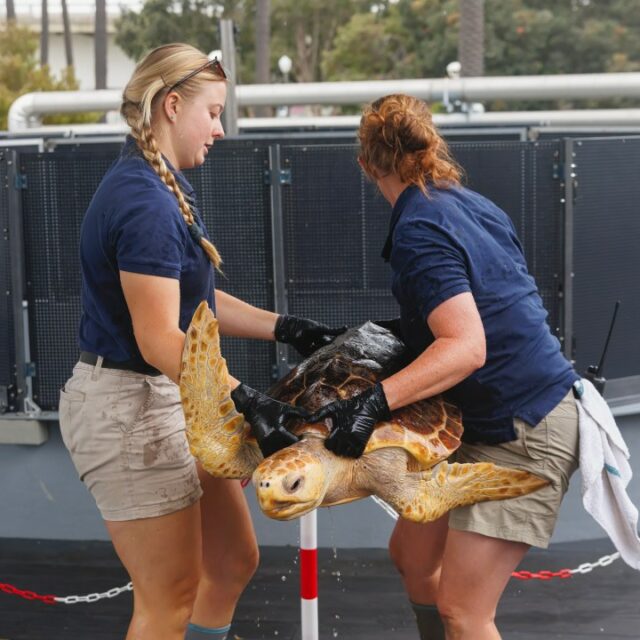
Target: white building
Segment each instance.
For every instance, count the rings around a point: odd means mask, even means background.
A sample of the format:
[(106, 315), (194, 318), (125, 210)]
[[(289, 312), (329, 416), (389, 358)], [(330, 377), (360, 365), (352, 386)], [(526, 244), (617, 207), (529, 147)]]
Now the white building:
[[(94, 56), (95, 4), (92, 0), (67, 0), (72, 36), (72, 43), (75, 74), (81, 89), (90, 90), (95, 88)], [(142, 4), (142, 0), (106, 0), (107, 12), (107, 89), (123, 89), (132, 72), (135, 64), (115, 43), (115, 20), (120, 14), (122, 5), (138, 10)], [(60, 0), (48, 0), (49, 28), (49, 64), (52, 72), (57, 78), (66, 65), (63, 29), (62, 10)], [(40, 33), (41, 27), (41, 8), (42, 0), (14, 0), (18, 24), (30, 26), (35, 32)], [(0, 15), (3, 22), (6, 18), (6, 5), (2, 2)]]

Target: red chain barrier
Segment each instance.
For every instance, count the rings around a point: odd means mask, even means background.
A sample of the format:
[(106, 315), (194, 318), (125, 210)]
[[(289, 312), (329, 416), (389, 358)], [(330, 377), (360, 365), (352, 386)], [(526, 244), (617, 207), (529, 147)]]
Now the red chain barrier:
[(18, 596), (28, 600), (39, 600), (47, 604), (56, 604), (55, 597), (54, 595), (39, 595), (32, 591), (25, 590), (21, 590), (9, 584), (4, 583), (0, 583), (0, 591), (12, 595)]
[(528, 571), (520, 571), (514, 572), (510, 575), (514, 578), (522, 580), (538, 579), (543, 580), (549, 580), (556, 577), (563, 579), (570, 578), (572, 575), (572, 571), (568, 569), (562, 569), (556, 572), (544, 570), (537, 573), (533, 573)]

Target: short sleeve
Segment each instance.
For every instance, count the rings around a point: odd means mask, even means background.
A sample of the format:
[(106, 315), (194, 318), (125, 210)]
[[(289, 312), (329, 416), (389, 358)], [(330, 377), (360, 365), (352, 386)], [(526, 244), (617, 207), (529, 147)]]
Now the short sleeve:
[(116, 260), (119, 270), (149, 275), (154, 275), (179, 279), (181, 274), (183, 257), (187, 240), (185, 224), (180, 213), (177, 201), (170, 193), (164, 194), (155, 189), (138, 191), (124, 210), (114, 214), (110, 231), (110, 241), (115, 249)]
[(425, 320), (434, 309), (447, 300), (461, 293), (471, 291), (470, 279), (464, 253), (451, 236), (435, 225), (422, 221), (413, 221), (396, 230), (391, 257), (391, 265), (405, 297), (412, 300)]

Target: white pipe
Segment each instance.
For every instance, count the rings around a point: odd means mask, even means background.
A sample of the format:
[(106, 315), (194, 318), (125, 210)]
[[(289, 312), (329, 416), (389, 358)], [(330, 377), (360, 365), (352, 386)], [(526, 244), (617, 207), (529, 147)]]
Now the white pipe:
[[(441, 128), (452, 127), (476, 126), (545, 127), (549, 126), (568, 127), (640, 127), (640, 109), (611, 109), (607, 110), (580, 110), (534, 111), (434, 114), (434, 123)], [(240, 131), (290, 129), (322, 129), (331, 128), (356, 129), (360, 121), (360, 116), (294, 116), (292, 117), (257, 118), (239, 118), (239, 127)], [(26, 129), (30, 137), (55, 135), (67, 137), (78, 135), (125, 135), (128, 131), (127, 125), (123, 122), (119, 124), (84, 124), (50, 125)]]
[(37, 125), (41, 124), (41, 116), (47, 114), (98, 111), (98, 112), (119, 109), (122, 98), (122, 92), (114, 90), (98, 90), (94, 91), (66, 91), (34, 92), (22, 95), (14, 101), (10, 107), (8, 117), (8, 131), (20, 131), (34, 126), (34, 120)]
[(357, 104), (371, 101), (380, 96), (392, 93), (407, 93), (428, 101), (439, 101), (446, 98), (450, 101), (474, 102), (496, 99), (512, 100), (585, 99), (612, 97), (640, 97), (640, 73), (623, 73), (480, 77), (453, 79), (421, 79), (374, 81), (306, 83), (272, 84), (268, 85), (243, 85), (237, 87), (238, 102), (241, 106), (248, 105), (344, 104)]
[[(495, 99), (516, 100), (569, 99), (619, 97), (640, 97), (640, 73), (625, 73), (487, 77), (451, 79), (433, 79), (345, 82), (273, 84), (263, 85), (242, 85), (235, 88), (239, 106), (310, 104), (354, 104), (363, 103), (389, 93), (408, 93), (429, 101), (438, 100), (472, 102)], [(81, 111), (97, 111), (116, 110), (120, 107), (121, 91), (38, 92), (21, 96), (11, 106), (9, 112), (9, 131), (18, 131), (34, 125), (33, 120), (46, 113)]]

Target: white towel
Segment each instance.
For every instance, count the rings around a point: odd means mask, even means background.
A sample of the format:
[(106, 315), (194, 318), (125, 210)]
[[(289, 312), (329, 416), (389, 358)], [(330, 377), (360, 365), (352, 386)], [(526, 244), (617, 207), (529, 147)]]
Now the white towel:
[(583, 394), (577, 403), (579, 415), (579, 461), (582, 477), (582, 498), (585, 509), (603, 528), (609, 536), (625, 562), (633, 568), (640, 570), (640, 539), (638, 535), (638, 511), (627, 494), (626, 488), (632, 476), (629, 460), (629, 452), (607, 403), (588, 380), (582, 379)]

